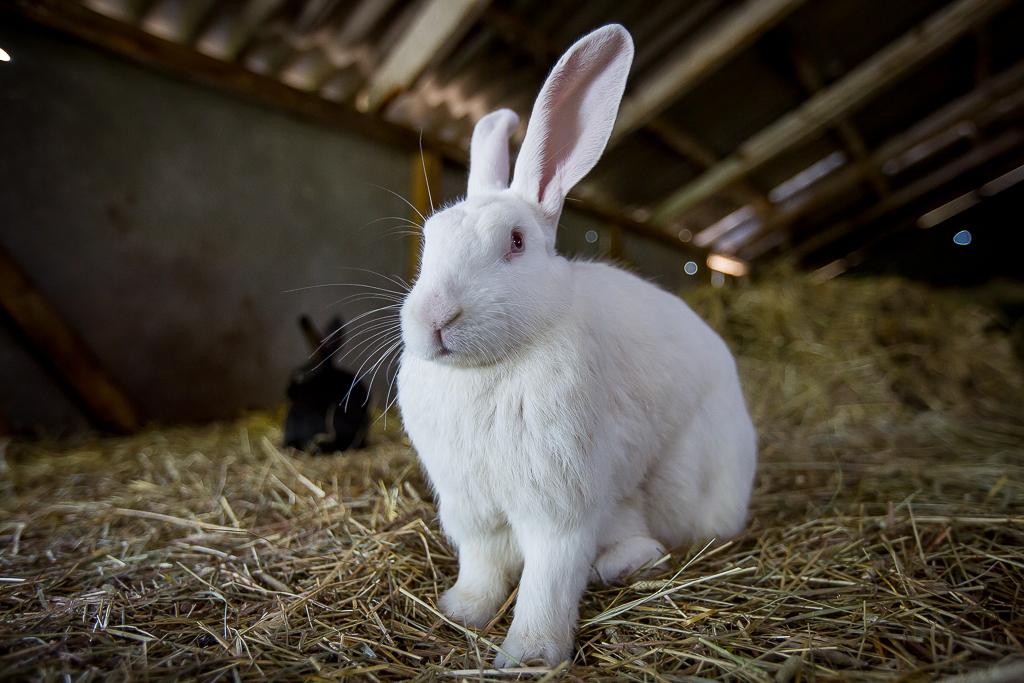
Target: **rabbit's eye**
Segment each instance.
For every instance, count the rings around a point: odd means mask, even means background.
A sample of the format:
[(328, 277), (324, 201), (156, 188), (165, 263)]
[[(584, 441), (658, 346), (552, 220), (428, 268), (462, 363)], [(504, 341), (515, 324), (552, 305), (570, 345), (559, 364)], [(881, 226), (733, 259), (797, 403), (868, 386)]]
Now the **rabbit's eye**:
[(518, 230), (513, 230), (511, 234), (510, 246), (510, 250), (512, 254), (522, 253), (524, 251), (525, 247), (524, 239), (522, 233)]

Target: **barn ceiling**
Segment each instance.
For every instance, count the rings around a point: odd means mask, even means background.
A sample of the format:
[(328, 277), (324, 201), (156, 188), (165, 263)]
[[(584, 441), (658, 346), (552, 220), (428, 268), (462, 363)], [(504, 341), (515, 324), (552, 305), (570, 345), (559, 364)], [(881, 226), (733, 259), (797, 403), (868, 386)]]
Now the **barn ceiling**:
[(523, 122), (513, 142), (520, 143), (535, 95), (556, 58), (581, 35), (606, 23), (622, 23), (635, 38), (636, 57), (613, 137), (604, 158), (575, 191), (576, 205), (623, 228), (714, 260), (725, 271), (761, 266), (783, 258), (826, 277), (862, 261), (893, 232), (930, 227), (1024, 179), (1024, 1), (1009, 0), (857, 0), (649, 0), (213, 0), (0, 0), (0, 4), (110, 49), (411, 148), (419, 143), (463, 164), (474, 122), (491, 110), (506, 106), (519, 112)]

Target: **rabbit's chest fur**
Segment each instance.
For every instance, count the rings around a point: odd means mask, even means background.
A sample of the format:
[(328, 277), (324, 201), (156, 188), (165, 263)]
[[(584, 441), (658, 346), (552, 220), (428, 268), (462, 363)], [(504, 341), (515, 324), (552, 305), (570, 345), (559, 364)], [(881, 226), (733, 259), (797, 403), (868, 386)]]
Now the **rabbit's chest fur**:
[(535, 508), (540, 498), (557, 507), (583, 511), (596, 484), (595, 468), (587, 467), (586, 458), (593, 457), (596, 420), (595, 406), (586, 400), (594, 380), (579, 356), (586, 351), (577, 345), (562, 345), (559, 353), (526, 350), (513, 361), (480, 368), (451, 367), (412, 357), (403, 358), (399, 379), (403, 421), (440, 498), (507, 515), (515, 513), (516, 504), (527, 499), (516, 492), (547, 491), (543, 496), (529, 496), (529, 505)]
[[(574, 263), (576, 288), (568, 318), (513, 357), (490, 367), (454, 367), (405, 354), (397, 380), (403, 421), (443, 505), (470, 505), (481, 514), (515, 515), (517, 505), (545, 506), (553, 517), (585, 516), (635, 492), (668, 445), (686, 431), (698, 404), (716, 378), (700, 368), (717, 366), (704, 357), (718, 348), (703, 336), (717, 338), (680, 300), (627, 273), (604, 264)], [(692, 369), (690, 373), (679, 374), (679, 362)]]

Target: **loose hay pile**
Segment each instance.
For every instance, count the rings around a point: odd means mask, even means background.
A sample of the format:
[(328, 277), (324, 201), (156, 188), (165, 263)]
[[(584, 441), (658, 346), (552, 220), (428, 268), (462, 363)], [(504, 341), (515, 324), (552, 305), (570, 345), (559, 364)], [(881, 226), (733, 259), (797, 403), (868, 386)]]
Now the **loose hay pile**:
[[(570, 680), (925, 681), (1001, 666), (1003, 681), (1024, 679), (1024, 432), (1021, 367), (992, 313), (959, 298), (891, 280), (831, 282), (819, 287), (793, 278), (748, 289), (696, 292), (690, 300), (733, 344), (763, 445), (748, 532), (716, 550), (681, 549), (665, 576), (621, 589), (592, 589), (584, 595), (576, 660), (560, 676)], [(392, 421), (377, 424), (369, 452), (311, 459), (280, 452), (277, 416), (256, 415), (231, 423), (195, 429), (170, 429), (76, 444), (9, 443), (5, 451), (0, 529), (0, 680), (72, 681), (425, 680), (457, 677), (508, 680), (508, 673), (480, 672), (509, 625), (507, 613), (480, 634), (449, 623), (434, 608), (438, 596), (455, 578), (456, 562), (440, 534), (411, 450)]]

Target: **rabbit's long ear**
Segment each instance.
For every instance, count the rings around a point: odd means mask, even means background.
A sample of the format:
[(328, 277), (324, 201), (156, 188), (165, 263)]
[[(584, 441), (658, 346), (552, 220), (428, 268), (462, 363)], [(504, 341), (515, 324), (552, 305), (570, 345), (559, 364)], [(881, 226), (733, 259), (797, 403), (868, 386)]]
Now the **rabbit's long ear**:
[(470, 162), (467, 196), (507, 189), (509, 182), (509, 140), (519, 123), (519, 116), (511, 109), (499, 109), (484, 116), (475, 125), (471, 141)]
[(308, 345), (312, 354), (319, 357), (322, 338), (320, 333), (307, 315), (303, 314), (299, 319), (299, 324)]
[(594, 166), (603, 152), (612, 131), (633, 57), (633, 44), (629, 33), (621, 25), (613, 24), (595, 30), (575, 43), (559, 60), (548, 77), (536, 101), (523, 144), (516, 162), (512, 189), (526, 199), (539, 203), (552, 225), (556, 224), (566, 195)]
[(321, 347), (324, 357), (328, 358), (334, 355), (342, 346), (344, 342), (344, 325), (340, 316), (335, 316), (328, 324), (326, 333), (321, 343)]

